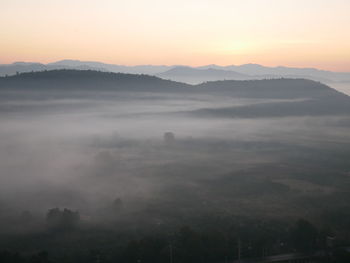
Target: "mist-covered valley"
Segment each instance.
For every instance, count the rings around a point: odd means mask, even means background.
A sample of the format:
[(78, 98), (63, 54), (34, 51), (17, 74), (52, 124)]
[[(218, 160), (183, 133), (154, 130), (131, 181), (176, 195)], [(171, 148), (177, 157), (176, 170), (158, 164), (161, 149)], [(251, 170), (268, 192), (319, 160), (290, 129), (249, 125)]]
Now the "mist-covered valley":
[[(244, 222), (276, 222), (289, 225), (301, 217), (321, 228), (327, 226), (345, 241), (350, 233), (345, 228), (349, 226), (350, 148), (350, 98), (318, 82), (299, 79), (286, 79), (251, 81), (230, 81), (210, 82), (194, 86), (141, 75), (131, 75), (84, 71), (68, 71), (64, 70), (22, 74), (0, 79), (0, 233), (4, 236), (20, 235), (22, 239), (47, 232), (47, 211), (53, 208), (67, 209), (79, 212), (80, 228), (122, 232), (125, 239), (139, 238), (145, 233), (168, 233), (184, 225), (192, 227), (197, 230), (212, 228), (226, 230), (234, 224), (240, 225)], [(38, 249), (27, 241), (19, 244), (6, 238), (1, 240), (2, 244), (25, 251)], [(58, 252), (48, 246), (46, 248), (60, 258)]]

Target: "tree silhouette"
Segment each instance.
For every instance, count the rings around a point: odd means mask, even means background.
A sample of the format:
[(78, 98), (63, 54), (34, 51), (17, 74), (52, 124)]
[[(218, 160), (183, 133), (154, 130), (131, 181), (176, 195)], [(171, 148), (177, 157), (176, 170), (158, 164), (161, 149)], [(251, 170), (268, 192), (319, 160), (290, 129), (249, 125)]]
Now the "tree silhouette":
[(293, 228), (291, 234), (291, 238), (295, 248), (300, 251), (305, 252), (309, 252), (313, 250), (315, 248), (316, 242), (318, 236), (318, 232), (316, 228), (309, 222), (303, 219), (301, 219), (296, 222), (296, 224)]
[(54, 208), (49, 210), (47, 214), (46, 219), (48, 226), (50, 229), (59, 230), (66, 230), (75, 228), (78, 224), (80, 220), (80, 217), (79, 212), (75, 212), (65, 208), (64, 210), (60, 210), (59, 208)]

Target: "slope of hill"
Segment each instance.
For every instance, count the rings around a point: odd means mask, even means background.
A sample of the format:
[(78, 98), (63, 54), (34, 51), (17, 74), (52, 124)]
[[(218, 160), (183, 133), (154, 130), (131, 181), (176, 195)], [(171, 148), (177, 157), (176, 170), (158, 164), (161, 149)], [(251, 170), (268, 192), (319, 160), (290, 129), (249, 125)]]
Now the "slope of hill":
[(89, 70), (75, 70), (61, 69), (63, 70), (58, 70), (24, 73), (13, 76), (3, 77), (0, 78), (0, 88), (19, 89), (45, 89), (50, 90), (54, 89), (65, 90), (93, 90), (97, 92), (103, 90), (123, 90), (158, 91), (165, 89), (180, 88), (188, 85), (185, 84), (161, 79), (154, 76), (118, 73), (105, 72)]
[(305, 79), (294, 79), (280, 78), (278, 79), (246, 80), (242, 81), (236, 81), (232, 80), (208, 82), (196, 86), (203, 91), (210, 92), (220, 92), (242, 98), (263, 98), (286, 99), (307, 98), (318, 99), (323, 98), (327, 99), (334, 98), (347, 98), (349, 97), (319, 82)]
[[(225, 107), (213, 109), (214, 108), (208, 108), (196, 110), (190, 113), (199, 116), (205, 117), (244, 118), (286, 117), (291, 116), (312, 116), (335, 115), (348, 115), (350, 111), (350, 97), (331, 88), (323, 84), (314, 81), (302, 79), (274, 79), (270, 80), (234, 81), (222, 81), (206, 83), (199, 85), (203, 90), (221, 92), (242, 98), (275, 99), (275, 101), (265, 102), (241, 106)], [(282, 102), (277, 99), (282, 99), (287, 100)]]
[[(229, 80), (208, 82), (196, 85), (190, 85), (183, 83), (163, 79), (155, 76), (135, 74), (116, 73), (88, 70), (74, 70), (63, 69), (57, 70), (24, 73), (12, 76), (0, 77), (0, 88), (25, 88), (29, 87), (33, 88), (50, 89), (56, 88), (63, 89), (92, 89), (96, 91), (106, 89), (121, 90), (162, 91), (172, 90), (178, 92), (183, 92), (216, 94), (229, 95), (242, 98), (280, 98), (284, 99), (299, 98), (308, 98), (335, 97), (339, 98), (348, 97), (321, 83), (309, 80), (301, 79), (287, 79), (249, 80)], [(182, 67), (178, 69), (182, 72)], [(185, 69), (186, 73), (189, 70)]]
[(350, 97), (318, 82), (302, 79), (286, 79), (252, 80), (240, 81), (232, 80), (208, 82), (197, 85), (191, 85), (162, 79), (154, 76), (104, 72), (87, 70), (88, 71), (70, 70), (55, 70), (20, 74), (13, 76), (0, 78), (0, 91), (21, 91), (11, 95), (18, 96), (25, 94), (30, 98), (31, 91), (39, 91), (41, 98), (53, 95), (43, 91), (53, 91), (67, 98), (76, 96), (81, 97), (101, 94), (104, 90), (117, 95), (119, 91), (133, 93), (137, 92), (141, 98), (144, 91), (153, 94), (163, 94), (180, 96), (184, 98), (188, 96), (196, 97), (205, 96), (207, 101), (220, 101), (220, 98), (249, 98), (259, 101), (255, 104), (243, 106), (220, 107), (220, 103), (214, 108), (205, 108), (187, 112), (198, 116), (223, 117), (241, 117), (245, 118), (258, 117), (272, 117), (318, 115), (347, 115), (350, 111)]

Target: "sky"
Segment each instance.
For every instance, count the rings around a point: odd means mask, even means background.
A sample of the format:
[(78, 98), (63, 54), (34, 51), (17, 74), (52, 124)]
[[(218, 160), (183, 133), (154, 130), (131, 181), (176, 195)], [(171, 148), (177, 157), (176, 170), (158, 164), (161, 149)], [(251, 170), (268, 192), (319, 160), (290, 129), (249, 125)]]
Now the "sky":
[(17, 61), (38, 62), (46, 63), (64, 59), (76, 59), (128, 65), (148, 64), (177, 65), (186, 65), (195, 66), (213, 64), (223, 65), (255, 63), (271, 66), (281, 65), (299, 67), (313, 67), (329, 70), (350, 72), (350, 0), (344, 0), (148, 0), (0, 0), (0, 65)]

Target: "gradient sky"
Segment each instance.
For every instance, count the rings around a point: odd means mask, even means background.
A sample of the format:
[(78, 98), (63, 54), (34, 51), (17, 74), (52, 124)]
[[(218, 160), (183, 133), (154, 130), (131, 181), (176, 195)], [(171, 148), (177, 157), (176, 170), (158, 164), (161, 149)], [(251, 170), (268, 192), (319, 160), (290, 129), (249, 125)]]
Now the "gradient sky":
[(0, 0), (0, 64), (11, 63), (15, 61), (29, 61), (50, 62), (63, 59), (96, 60), (109, 63), (130, 65), (141, 64), (185, 64), (194, 66), (214, 63), (222, 65), (250, 63), (257, 63), (272, 66), (281, 65), (301, 67), (312, 67), (340, 71), (350, 71), (350, 0), (148, 0)]

